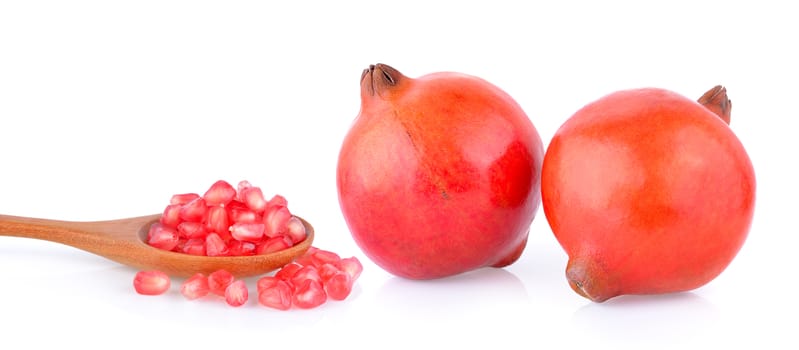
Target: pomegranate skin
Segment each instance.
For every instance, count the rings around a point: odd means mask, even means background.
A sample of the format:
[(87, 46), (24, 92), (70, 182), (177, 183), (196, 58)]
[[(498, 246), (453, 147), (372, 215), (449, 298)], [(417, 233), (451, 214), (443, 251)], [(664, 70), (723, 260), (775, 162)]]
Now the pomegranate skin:
[(390, 66), (378, 64), (364, 70), (361, 81), (361, 110), (342, 143), (337, 166), (337, 185), (340, 207), (353, 238), (365, 254), (380, 267), (397, 276), (412, 279), (431, 279), (449, 276), (483, 267), (502, 267), (514, 263), (524, 251), (530, 226), (540, 204), (540, 174), (544, 150), (539, 134), (519, 105), (503, 90), (477, 77), (451, 72), (434, 73), (414, 79), (404, 76)]
[(570, 258), (565, 272), (570, 286), (579, 294), (597, 303), (625, 294), (658, 294), (691, 290), (706, 284), (722, 273), (740, 250), (749, 232), (755, 205), (755, 176), (752, 164), (743, 146), (728, 126), (730, 105), (724, 89), (715, 92), (724, 94), (711, 105), (706, 96), (699, 100), (706, 106), (667, 90), (648, 88), (615, 92), (587, 105), (578, 111), (557, 130), (547, 149), (542, 169), (542, 206), (553, 233)]

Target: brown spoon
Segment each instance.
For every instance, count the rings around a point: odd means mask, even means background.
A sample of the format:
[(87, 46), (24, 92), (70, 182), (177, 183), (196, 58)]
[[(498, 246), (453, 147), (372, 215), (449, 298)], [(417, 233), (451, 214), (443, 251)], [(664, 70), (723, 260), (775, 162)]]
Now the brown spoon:
[(39, 239), (65, 244), (141, 270), (157, 269), (173, 276), (187, 277), (199, 272), (207, 274), (222, 268), (239, 277), (255, 276), (275, 270), (289, 263), (309, 249), (314, 239), (314, 229), (308, 222), (299, 217), (306, 229), (308, 238), (292, 247), (278, 252), (260, 255), (229, 257), (205, 257), (161, 250), (148, 245), (145, 241), (150, 226), (159, 220), (161, 214), (105, 221), (81, 222), (67, 221), (0, 215), (0, 236), (12, 236)]

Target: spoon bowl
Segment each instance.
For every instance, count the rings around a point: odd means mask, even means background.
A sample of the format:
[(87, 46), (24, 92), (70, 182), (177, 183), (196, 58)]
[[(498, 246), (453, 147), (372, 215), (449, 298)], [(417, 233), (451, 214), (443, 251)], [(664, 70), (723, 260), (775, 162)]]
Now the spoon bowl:
[(225, 269), (237, 277), (246, 277), (264, 274), (280, 268), (303, 254), (310, 248), (314, 238), (314, 230), (311, 224), (299, 217), (306, 229), (306, 239), (291, 247), (274, 253), (245, 256), (206, 257), (167, 251), (150, 246), (145, 242), (150, 226), (159, 221), (161, 214), (113, 220), (80, 222), (0, 215), (0, 236), (11, 236), (46, 240), (71, 246), (141, 270), (159, 270), (171, 276), (187, 277), (197, 273), (208, 274), (220, 269)]

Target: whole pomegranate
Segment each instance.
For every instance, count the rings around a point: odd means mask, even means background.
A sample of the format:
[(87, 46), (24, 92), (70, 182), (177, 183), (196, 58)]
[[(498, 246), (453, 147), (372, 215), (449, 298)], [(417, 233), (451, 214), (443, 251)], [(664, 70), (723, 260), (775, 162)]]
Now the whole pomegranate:
[(755, 174), (749, 158), (740, 141), (728, 126), (731, 106), (724, 88), (717, 85), (696, 102), (664, 89), (648, 88), (615, 92), (587, 105), (578, 111), (558, 129), (547, 149), (542, 171), (542, 196), (545, 215), (557, 239), (569, 256), (566, 275), (570, 285), (577, 293), (598, 303), (622, 294), (656, 294), (689, 290), (702, 286), (719, 275), (735, 257), (745, 240), (752, 220), (755, 202)]
[(513, 263), (525, 248), (529, 228), (540, 203), (540, 172), (543, 155), (543, 146), (537, 131), (520, 106), (505, 92), (484, 80), (470, 75), (447, 72), (436, 73), (413, 79), (384, 64), (376, 64), (363, 71), (361, 79), (361, 110), (342, 143), (337, 166), (337, 184), (340, 206), (354, 240), (369, 258), (393, 275), (413, 279), (430, 279), (448, 276), (487, 266), (502, 267)]

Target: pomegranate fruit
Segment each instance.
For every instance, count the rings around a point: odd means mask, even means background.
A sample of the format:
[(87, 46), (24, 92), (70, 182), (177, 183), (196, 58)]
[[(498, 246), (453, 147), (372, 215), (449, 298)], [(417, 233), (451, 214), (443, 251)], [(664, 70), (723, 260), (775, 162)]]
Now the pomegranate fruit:
[(542, 197), (544, 213), (555, 236), (569, 257), (566, 274), (570, 286), (579, 294), (597, 303), (622, 294), (657, 294), (690, 290), (704, 285), (719, 275), (735, 257), (746, 239), (753, 216), (755, 201), (755, 176), (753, 166), (742, 144), (728, 125), (731, 106), (724, 88), (719, 86), (709, 91), (697, 102), (667, 90), (652, 88), (618, 91), (585, 106), (568, 119), (556, 132), (549, 145), (543, 162)]
[(354, 240), (368, 257), (388, 272), (409, 279), (430, 279), (448, 276), (487, 266), (502, 267), (515, 262), (525, 248), (529, 228), (540, 203), (540, 171), (544, 152), (539, 134), (520, 106), (505, 92), (483, 79), (463, 74), (447, 72), (434, 73), (413, 79), (384, 64), (377, 64), (365, 69), (361, 77), (361, 99), (360, 112), (343, 140), (337, 164), (337, 185), (340, 207)]

